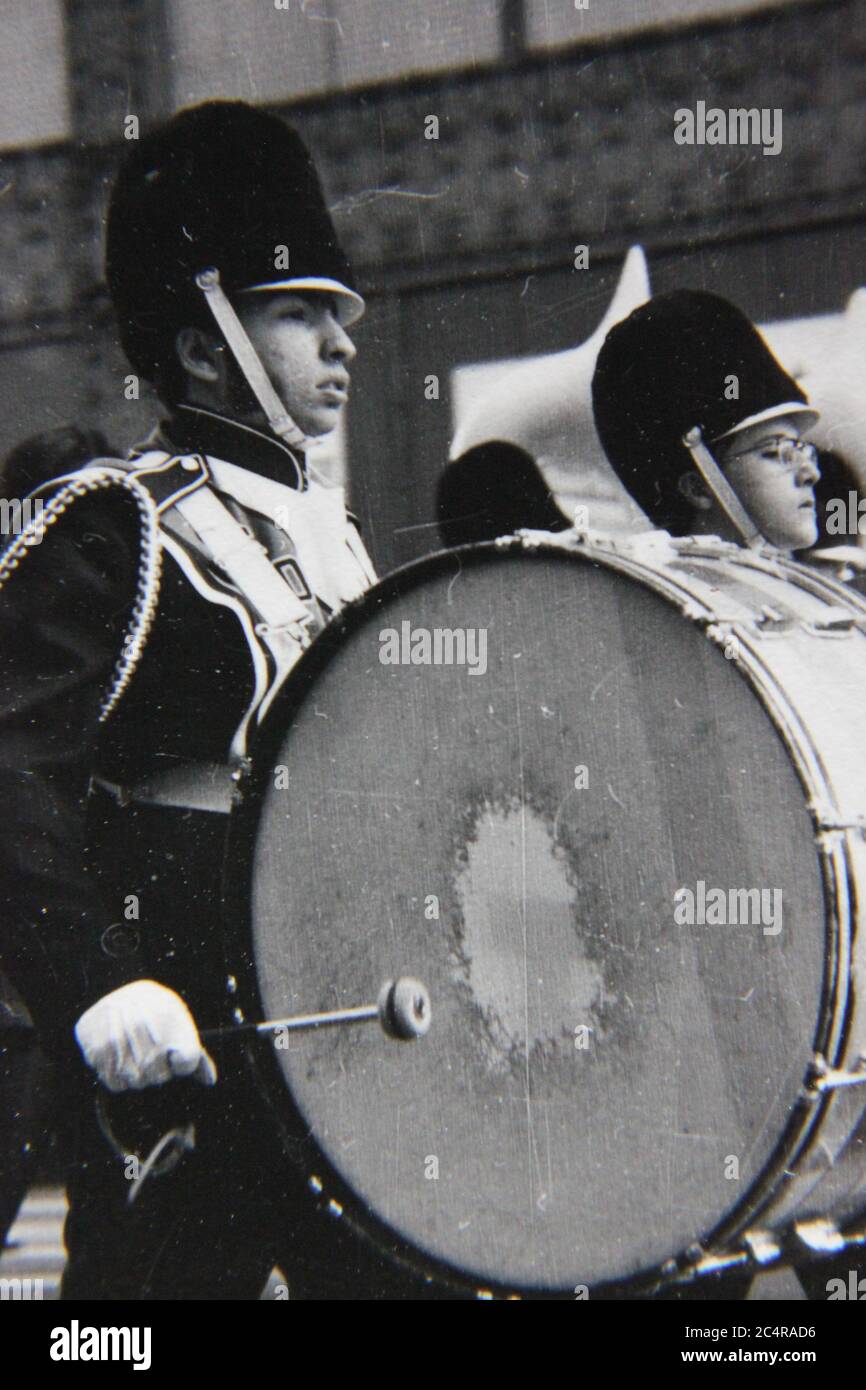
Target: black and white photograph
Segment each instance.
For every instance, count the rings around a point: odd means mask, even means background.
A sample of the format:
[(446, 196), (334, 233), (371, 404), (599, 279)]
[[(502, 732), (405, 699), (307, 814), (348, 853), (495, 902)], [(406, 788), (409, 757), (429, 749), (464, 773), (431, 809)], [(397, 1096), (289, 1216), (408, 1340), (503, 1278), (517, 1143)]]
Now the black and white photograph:
[(179, 1304), (196, 1336), (208, 1301), (568, 1301), (576, 1336), (610, 1325), (623, 1340), (651, 1305), (665, 1347), (632, 1347), (638, 1364), (823, 1362), (822, 1305), (866, 1297), (866, 0), (1, 0), (0, 43), (0, 1302), (53, 1305), (31, 1354), (44, 1364), (109, 1361), (165, 1370), (156, 1304)]

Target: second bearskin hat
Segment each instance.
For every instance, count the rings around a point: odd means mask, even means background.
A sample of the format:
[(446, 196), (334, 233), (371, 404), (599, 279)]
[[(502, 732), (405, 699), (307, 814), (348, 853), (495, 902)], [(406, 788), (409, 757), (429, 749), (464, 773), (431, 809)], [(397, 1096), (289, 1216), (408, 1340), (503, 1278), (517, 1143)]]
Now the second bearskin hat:
[(225, 293), (269, 289), (326, 290), (333, 293), (342, 324), (353, 322), (365, 308), (336, 234), (311, 157), (298, 134), (278, 118), (240, 102), (214, 101), (184, 110), (136, 143), (117, 176), (109, 205), (106, 252), (106, 278), (119, 323), (122, 344), (134, 368), (148, 380), (158, 376), (179, 327), (209, 322), (195, 276), (204, 269), (217, 267)]
[(630, 493), (655, 524), (676, 534), (687, 527), (691, 509), (677, 488), (680, 477), (695, 466), (682, 441), (687, 432), (699, 425), (707, 445), (747, 426), (784, 415), (803, 413), (812, 424), (817, 415), (792, 377), (783, 369), (752, 322), (732, 303), (710, 292), (683, 290), (656, 296), (610, 330), (599, 354), (592, 385), (593, 411), (598, 433), (610, 463)]

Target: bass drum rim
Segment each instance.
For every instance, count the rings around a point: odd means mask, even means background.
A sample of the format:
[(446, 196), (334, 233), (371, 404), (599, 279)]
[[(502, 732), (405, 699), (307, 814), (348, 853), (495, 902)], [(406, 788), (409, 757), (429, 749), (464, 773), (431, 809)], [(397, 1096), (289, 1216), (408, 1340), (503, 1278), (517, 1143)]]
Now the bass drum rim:
[[(223, 868), (223, 923), (227, 982), (226, 1015), (233, 1022), (264, 1016), (256, 964), (253, 958), (251, 912), (256, 835), (275, 755), (293, 718), (321, 674), (382, 601), (405, 596), (426, 579), (515, 554), (528, 560), (556, 558), (575, 565), (598, 564), (619, 574), (625, 581), (648, 587), (646, 577), (660, 573), (643, 558), (583, 544), (578, 550), (517, 536), (438, 551), (396, 569), (339, 612), (305, 652), (275, 698), (255, 738), (229, 822)], [(344, 1220), (361, 1243), (365, 1242), (416, 1277), (435, 1283), (446, 1293), (548, 1301), (574, 1299), (575, 1287), (536, 1287), (472, 1276), (417, 1246), (364, 1203), (317, 1142), (282, 1073), (273, 1048), (263, 1038), (245, 1046), (246, 1061), (261, 1104), (275, 1124), (287, 1159), (302, 1171), (318, 1221)], [(712, 1228), (696, 1233), (695, 1242), (657, 1265), (588, 1286), (595, 1297), (614, 1299), (646, 1296), (676, 1285), (700, 1257), (746, 1231), (757, 1214), (771, 1207), (783, 1188), (785, 1169), (799, 1159), (829, 1104), (829, 1095), (816, 1100), (803, 1098), (795, 1104), (767, 1160), (738, 1201)], [(821, 1035), (826, 1036), (839, 1007), (838, 979), (829, 978), (835, 907), (829, 896), (826, 866), (816, 851), (824, 896), (825, 942), (820, 1011), (811, 1045), (814, 1053)], [(740, 674), (763, 707), (765, 718), (784, 748), (806, 802), (809, 795), (800, 764), (752, 673), (740, 666)], [(653, 590), (689, 622), (670, 589), (660, 585)]]

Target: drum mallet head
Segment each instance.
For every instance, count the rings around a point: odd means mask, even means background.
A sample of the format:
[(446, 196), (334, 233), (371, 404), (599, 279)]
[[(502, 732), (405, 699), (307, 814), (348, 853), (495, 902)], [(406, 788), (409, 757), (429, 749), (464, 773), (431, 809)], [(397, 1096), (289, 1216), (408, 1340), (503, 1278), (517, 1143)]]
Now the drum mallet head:
[(203, 1040), (256, 1033), (262, 1036), (283, 1031), (304, 1031), (330, 1026), (364, 1023), (378, 1019), (386, 1035), (396, 1040), (409, 1041), (422, 1037), (428, 1032), (431, 1020), (430, 997), (425, 987), (417, 978), (401, 977), (396, 980), (385, 980), (376, 1004), (270, 1019), (258, 1022), (246, 1022), (238, 1012), (233, 1025), (201, 1030)]
[(420, 981), (411, 977), (401, 977), (396, 980), (386, 980), (380, 992), (377, 1005), (378, 1015), (382, 1028), (388, 1036), (405, 1041), (412, 1040), (424, 1036), (429, 1030), (431, 1019), (431, 1007), (428, 991)]

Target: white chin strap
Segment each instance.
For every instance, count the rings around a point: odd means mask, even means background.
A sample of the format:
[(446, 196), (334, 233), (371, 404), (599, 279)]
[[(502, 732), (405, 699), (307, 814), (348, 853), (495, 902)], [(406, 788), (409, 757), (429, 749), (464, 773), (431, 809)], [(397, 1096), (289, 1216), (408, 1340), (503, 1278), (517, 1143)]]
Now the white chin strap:
[(220, 285), (219, 271), (213, 267), (202, 271), (196, 277), (196, 284), (203, 292), (208, 306), (239, 368), (265, 415), (273, 432), (288, 445), (303, 449), (307, 442), (306, 437), (286, 410), (271, 382), (242, 324)]
[(695, 427), (684, 436), (682, 442), (688, 450), (697, 469), (706, 486), (745, 544), (752, 548), (758, 548), (767, 542), (754, 523), (703, 441), (701, 427)]

